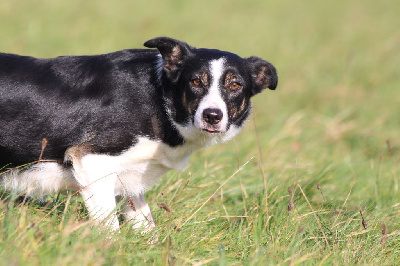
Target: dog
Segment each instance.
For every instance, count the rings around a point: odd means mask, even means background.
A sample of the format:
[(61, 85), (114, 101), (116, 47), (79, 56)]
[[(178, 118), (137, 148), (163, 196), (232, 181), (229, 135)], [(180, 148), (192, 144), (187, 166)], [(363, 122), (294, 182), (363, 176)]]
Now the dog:
[(39, 197), (54, 192), (67, 190), (78, 191), (82, 196), (90, 218), (112, 229), (118, 230), (117, 204), (126, 220), (133, 220), (132, 228), (151, 228), (155, 226), (149, 207), (144, 198), (144, 192), (170, 169), (182, 169), (188, 162), (189, 156), (200, 148), (227, 141), (237, 135), (249, 116), (251, 109), (250, 98), (267, 88), (275, 90), (278, 80), (276, 69), (272, 64), (257, 57), (242, 58), (235, 54), (214, 49), (197, 49), (184, 42), (166, 37), (158, 37), (144, 43), (145, 47), (154, 49), (129, 49), (101, 55), (85, 56), (66, 56), (44, 59), (5, 53), (0, 53), (0, 180), (4, 189)]

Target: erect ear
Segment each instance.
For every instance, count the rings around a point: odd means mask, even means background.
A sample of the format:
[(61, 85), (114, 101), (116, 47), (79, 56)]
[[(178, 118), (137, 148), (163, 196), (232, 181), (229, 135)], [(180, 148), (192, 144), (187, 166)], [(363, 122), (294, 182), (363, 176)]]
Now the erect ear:
[(266, 88), (273, 90), (277, 88), (278, 78), (277, 73), (275, 68), (272, 64), (257, 57), (251, 57), (246, 59), (250, 66), (253, 83), (253, 87), (252, 89), (253, 95), (259, 93)]
[(163, 69), (170, 80), (174, 82), (178, 79), (185, 59), (192, 54), (191, 47), (187, 44), (183, 42), (170, 38), (166, 37), (159, 37), (150, 40), (144, 43), (144, 46), (150, 48), (157, 48), (161, 54), (163, 59)]

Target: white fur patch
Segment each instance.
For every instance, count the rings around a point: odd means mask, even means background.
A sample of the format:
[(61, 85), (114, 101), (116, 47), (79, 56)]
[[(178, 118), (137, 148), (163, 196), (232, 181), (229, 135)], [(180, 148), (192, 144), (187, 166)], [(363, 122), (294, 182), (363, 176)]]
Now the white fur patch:
[(1, 176), (1, 182), (4, 189), (15, 191), (18, 193), (27, 193), (27, 195), (41, 197), (47, 194), (56, 192), (62, 190), (75, 190), (79, 189), (79, 185), (74, 179), (71, 171), (66, 169), (59, 164), (54, 162), (44, 162), (35, 165), (28, 169), (23, 171), (18, 170), (14, 170)]
[(76, 166), (73, 172), (56, 163), (50, 162), (43, 162), (34, 166), (27, 170), (23, 171), (13, 171), (2, 176), (2, 186), (8, 190), (14, 190), (32, 195), (41, 195), (51, 193), (65, 189), (78, 189), (83, 186), (90, 186), (102, 179), (106, 180), (113, 174), (117, 174), (115, 184), (111, 184), (115, 189), (115, 195), (138, 195), (142, 193), (170, 169), (182, 169), (187, 163), (190, 155), (196, 150), (204, 146), (202, 141), (194, 142), (189, 142), (184, 145), (175, 147), (171, 147), (160, 141), (155, 141), (141, 136), (136, 144), (118, 156), (114, 156), (102, 154), (89, 154), (84, 156), (80, 161), (80, 166)]
[(227, 131), (228, 119), (228, 115), (227, 108), (226, 104), (221, 95), (219, 83), (223, 74), (224, 70), (224, 65), (225, 59), (220, 57), (220, 59), (211, 61), (210, 66), (211, 78), (212, 82), (208, 92), (203, 98), (200, 102), (195, 114), (194, 120), (194, 124), (196, 128), (202, 129), (206, 127), (205, 123), (203, 120), (203, 111), (208, 108), (221, 109), (223, 116), (216, 130), (223, 132)]

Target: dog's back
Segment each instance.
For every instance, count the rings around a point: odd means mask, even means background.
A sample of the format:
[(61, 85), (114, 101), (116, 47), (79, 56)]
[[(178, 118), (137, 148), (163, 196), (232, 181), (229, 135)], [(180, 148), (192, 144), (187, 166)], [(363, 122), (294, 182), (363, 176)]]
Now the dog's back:
[(66, 149), (71, 146), (84, 143), (90, 143), (97, 151), (112, 154), (118, 153), (131, 146), (135, 136), (139, 135), (154, 136), (147, 126), (156, 113), (161, 111), (157, 109), (157, 101), (161, 102), (161, 95), (156, 92), (154, 85), (155, 81), (154, 72), (144, 71), (152, 67), (156, 59), (156, 52), (151, 50), (127, 50), (105, 55), (60, 57), (52, 59), (43, 59), (0, 53), (0, 167), (9, 164), (16, 166), (38, 160), (42, 146), (42, 139), (46, 138), (48, 142), (42, 159), (63, 161)]

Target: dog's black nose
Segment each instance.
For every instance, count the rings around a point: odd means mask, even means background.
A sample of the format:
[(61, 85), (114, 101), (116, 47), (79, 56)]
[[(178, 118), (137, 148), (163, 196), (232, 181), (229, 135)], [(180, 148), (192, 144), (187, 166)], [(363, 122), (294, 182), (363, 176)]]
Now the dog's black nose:
[(221, 120), (223, 116), (223, 114), (221, 110), (219, 109), (208, 108), (203, 111), (203, 117), (204, 121), (211, 125), (213, 125), (218, 124)]

